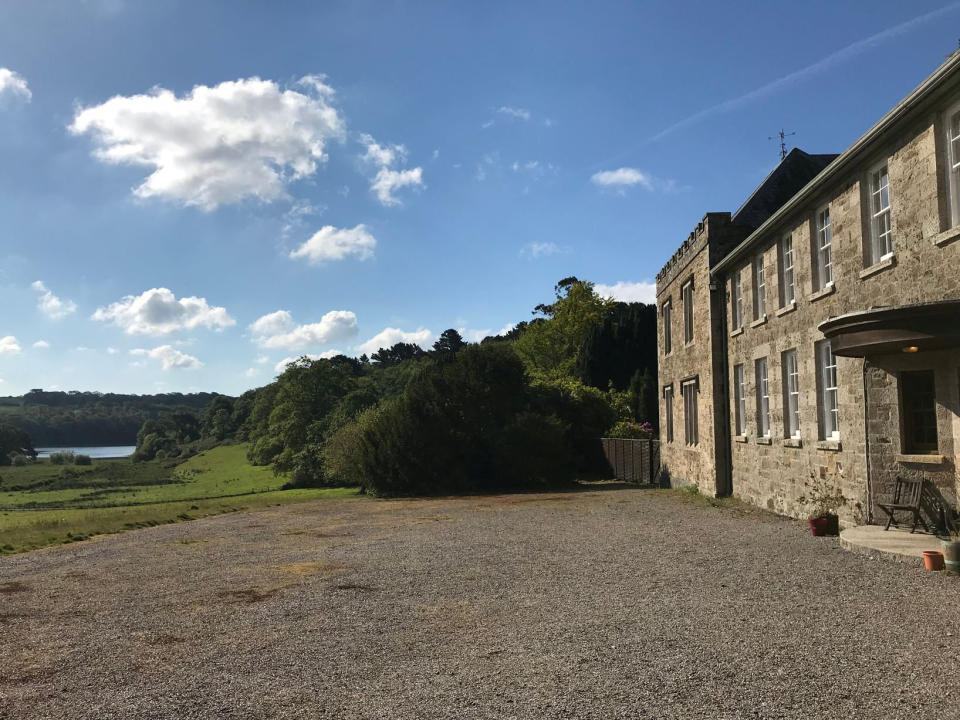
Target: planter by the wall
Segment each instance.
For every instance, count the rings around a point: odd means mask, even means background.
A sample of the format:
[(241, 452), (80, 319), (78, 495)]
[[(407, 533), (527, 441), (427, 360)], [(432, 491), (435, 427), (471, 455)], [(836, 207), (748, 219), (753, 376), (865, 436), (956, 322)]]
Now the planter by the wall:
[(944, 555), (939, 551), (929, 551), (923, 551), (924, 566), (926, 570), (935, 571), (943, 570), (945, 566)]
[(826, 515), (826, 516), (808, 519), (811, 532), (814, 536), (834, 536), (839, 535), (839, 518), (835, 515)]
[(945, 569), (949, 572), (956, 574), (960, 574), (960, 540), (944, 540), (942, 543), (942, 552), (944, 557)]

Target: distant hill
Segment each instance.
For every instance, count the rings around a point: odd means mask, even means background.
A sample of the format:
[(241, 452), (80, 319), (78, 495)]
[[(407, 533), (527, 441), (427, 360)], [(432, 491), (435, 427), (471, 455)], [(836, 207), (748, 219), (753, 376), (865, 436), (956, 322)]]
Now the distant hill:
[(37, 388), (24, 395), (0, 397), (0, 422), (9, 423), (27, 432), (36, 446), (135, 445), (138, 430), (147, 419), (155, 418), (162, 413), (182, 409), (198, 412), (215, 397), (217, 393), (170, 393), (143, 395), (72, 391), (46, 391)]

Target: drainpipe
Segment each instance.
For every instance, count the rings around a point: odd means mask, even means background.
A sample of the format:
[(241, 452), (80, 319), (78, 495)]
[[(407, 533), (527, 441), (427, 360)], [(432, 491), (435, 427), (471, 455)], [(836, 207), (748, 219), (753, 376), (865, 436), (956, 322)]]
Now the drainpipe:
[(865, 444), (866, 477), (867, 499), (867, 522), (872, 524), (873, 518), (873, 505), (872, 500), (873, 492), (871, 479), (869, 417), (868, 382), (868, 375), (869, 363), (866, 356), (863, 361), (864, 421)]

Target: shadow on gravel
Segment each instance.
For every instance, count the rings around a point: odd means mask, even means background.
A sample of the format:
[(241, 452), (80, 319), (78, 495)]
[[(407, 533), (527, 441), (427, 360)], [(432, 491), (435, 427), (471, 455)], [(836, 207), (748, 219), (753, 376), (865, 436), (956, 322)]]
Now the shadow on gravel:
[(30, 587), (18, 581), (10, 581), (12, 582), (0, 583), (0, 594), (9, 594), (30, 591)]

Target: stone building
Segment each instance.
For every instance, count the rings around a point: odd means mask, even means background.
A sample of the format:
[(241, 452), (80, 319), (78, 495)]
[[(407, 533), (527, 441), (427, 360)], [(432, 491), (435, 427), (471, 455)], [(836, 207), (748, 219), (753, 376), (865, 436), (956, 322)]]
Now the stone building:
[(657, 276), (661, 397), (661, 459), (673, 485), (695, 484), (706, 493), (734, 496), (788, 515), (801, 516), (807, 511), (798, 502), (813, 477), (835, 484), (850, 501), (842, 515), (844, 522), (867, 522), (877, 517), (876, 502), (889, 499), (897, 476), (926, 478), (931, 489), (956, 509), (959, 485), (954, 448), (960, 438), (960, 229), (960, 55), (956, 53), (840, 156), (791, 152), (734, 215), (709, 212)]

